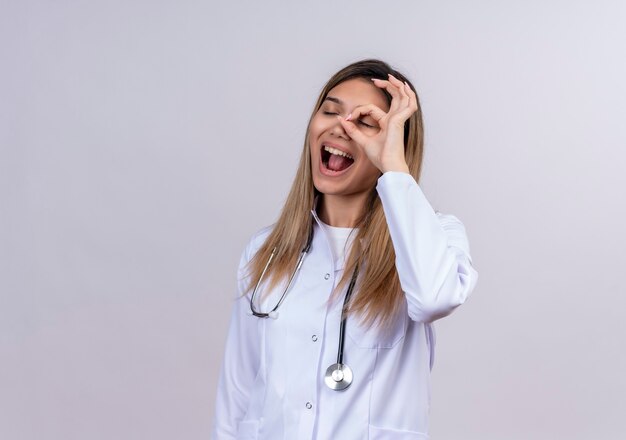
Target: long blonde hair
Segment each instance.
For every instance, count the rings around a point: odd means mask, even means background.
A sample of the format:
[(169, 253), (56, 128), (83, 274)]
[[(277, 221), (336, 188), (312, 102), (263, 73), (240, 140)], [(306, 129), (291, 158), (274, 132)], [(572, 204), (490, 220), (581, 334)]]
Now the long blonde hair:
[[(407, 82), (414, 92), (414, 87), (407, 78), (384, 62), (374, 59), (367, 59), (350, 64), (333, 75), (323, 88), (317, 100), (308, 124), (298, 169), (288, 196), (280, 215), (271, 232), (249, 263), (250, 289), (255, 286), (274, 248), (276, 253), (266, 275), (270, 279), (267, 288), (271, 289), (290, 275), (313, 226), (311, 211), (315, 198), (319, 193), (313, 184), (309, 146), (309, 129), (311, 121), (325, 99), (329, 91), (342, 82), (355, 78), (371, 78), (388, 79), (389, 72), (400, 80)], [(355, 267), (359, 267), (360, 289), (354, 293), (344, 313), (359, 316), (363, 324), (369, 325), (376, 324), (385, 327), (390, 324), (403, 303), (404, 299), (395, 265), (395, 254), (381, 202), (375, 188), (372, 188), (361, 216), (356, 225), (359, 229), (346, 262), (343, 275), (334, 292), (336, 295), (349, 282)], [(412, 176), (419, 182), (423, 153), (423, 125), (421, 109), (418, 98), (418, 109), (404, 124), (405, 158)], [(385, 90), (381, 89), (390, 105), (391, 97)]]

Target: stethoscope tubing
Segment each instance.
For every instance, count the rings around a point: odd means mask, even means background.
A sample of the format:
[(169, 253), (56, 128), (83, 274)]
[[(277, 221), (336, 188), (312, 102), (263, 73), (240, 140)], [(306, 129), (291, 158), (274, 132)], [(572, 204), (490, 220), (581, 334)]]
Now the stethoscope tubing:
[(254, 304), (254, 299), (258, 289), (277, 251), (277, 247), (274, 247), (270, 256), (254, 288), (250, 298), (250, 308), (252, 315), (261, 318), (266, 318), (268, 317), (277, 318), (277, 310), (285, 299), (286, 295), (290, 288), (297, 273), (303, 264), (304, 258), (310, 249), (313, 236), (313, 228), (311, 227), (308, 234), (307, 241), (301, 252), (297, 262), (296, 267), (292, 273), (284, 290), (279, 300), (273, 309), (269, 312), (265, 313), (256, 311)]
[(352, 295), (353, 290), (358, 276), (358, 265), (357, 265), (351, 279), (346, 295), (344, 299), (342, 310), (342, 317), (340, 327), (339, 339), (337, 361), (338, 364), (343, 364), (345, 334), (345, 331), (347, 318), (346, 307)]
[[(345, 336), (347, 316), (347, 306), (351, 298), (358, 275), (359, 268), (357, 263), (351, 279), (342, 305), (337, 357), (337, 362), (329, 366), (325, 374), (325, 382), (328, 387), (336, 391), (340, 391), (347, 388), (352, 384), (353, 374), (349, 366), (343, 363), (344, 355)], [(283, 301), (303, 263), (305, 257), (309, 251), (312, 242), (313, 234), (313, 229), (311, 226), (308, 236), (307, 241), (301, 252), (294, 270), (289, 278), (287, 285), (283, 291), (279, 300), (272, 310), (266, 313), (257, 311), (254, 306), (254, 299), (264, 277), (277, 251), (276, 246), (273, 250), (254, 288), (250, 298), (250, 314), (260, 318), (270, 318), (277, 319), (279, 315), (277, 311)]]

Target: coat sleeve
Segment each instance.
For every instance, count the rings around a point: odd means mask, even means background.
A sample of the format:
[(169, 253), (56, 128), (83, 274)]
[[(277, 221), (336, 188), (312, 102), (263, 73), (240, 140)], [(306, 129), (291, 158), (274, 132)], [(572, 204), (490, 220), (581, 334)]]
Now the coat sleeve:
[(384, 210), (396, 256), (396, 266), (402, 288), (406, 295), (409, 317), (415, 321), (428, 323), (450, 314), (455, 308), (464, 303), (476, 285), (478, 274), (472, 265), (469, 246), (464, 226), (455, 216), (435, 212), (415, 180), (410, 174), (399, 172), (386, 172), (379, 178), (377, 188)]
[(224, 357), (218, 382), (214, 424), (211, 438), (215, 440), (235, 439), (237, 435), (238, 425), (245, 416), (249, 403), (249, 399), (254, 382), (260, 366), (260, 339), (258, 331), (258, 319), (248, 315), (249, 309), (249, 293), (243, 296), (245, 287), (245, 267), (250, 257), (250, 243), (242, 254), (239, 265), (238, 274), (238, 294), (233, 306), (227, 337)]

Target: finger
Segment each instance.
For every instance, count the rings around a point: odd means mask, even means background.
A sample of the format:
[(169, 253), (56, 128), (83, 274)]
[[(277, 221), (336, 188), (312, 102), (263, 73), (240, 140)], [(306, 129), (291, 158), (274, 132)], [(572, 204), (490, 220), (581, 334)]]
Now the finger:
[(390, 82), (396, 86), (399, 90), (401, 98), (399, 109), (403, 109), (407, 107), (410, 103), (410, 99), (407, 93), (406, 88), (406, 84), (395, 77), (391, 74), (389, 74)]
[(391, 83), (400, 88), (404, 86), (404, 83), (397, 78), (391, 74), (388, 74), (389, 80)]
[(361, 116), (371, 116), (376, 122), (380, 122), (380, 121), (387, 113), (375, 105), (373, 104), (365, 104), (355, 108), (345, 120), (357, 120)]
[(406, 107), (390, 116), (387, 123), (393, 125), (402, 127), (406, 121), (410, 118), (412, 114), (416, 112), (417, 108), (417, 102), (415, 98), (411, 98), (411, 103)]
[(397, 113), (389, 120), (389, 124), (398, 126), (403, 127), (405, 123), (411, 116), (416, 111), (412, 107), (408, 107), (403, 110)]
[(354, 123), (346, 120), (337, 115), (337, 117), (342, 126), (350, 138), (351, 138), (358, 144), (362, 146), (366, 143), (368, 137), (362, 133)]
[(388, 74), (389, 80), (385, 83), (386, 89), (392, 96), (392, 102), (390, 106), (390, 114), (400, 111), (410, 105), (410, 96), (407, 92), (405, 83), (404, 83), (391, 74)]
[(417, 99), (417, 95), (416, 94), (411, 88), (407, 81), (404, 82), (406, 91), (409, 97), (409, 107), (415, 111), (418, 109)]
[(386, 90), (392, 97), (390, 108), (389, 112), (395, 111), (399, 108), (401, 97), (400, 93), (399, 88), (390, 82), (391, 81), (377, 79), (373, 78), (375, 85)]

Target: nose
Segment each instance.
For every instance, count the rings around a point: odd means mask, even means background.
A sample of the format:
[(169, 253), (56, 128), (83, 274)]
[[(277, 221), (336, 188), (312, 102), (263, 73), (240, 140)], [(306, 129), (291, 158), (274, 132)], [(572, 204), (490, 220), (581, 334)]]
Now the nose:
[(330, 133), (333, 137), (334, 136), (340, 137), (344, 139), (349, 140), (351, 139), (343, 127), (338, 119), (339, 118), (335, 118), (335, 122), (331, 128)]

